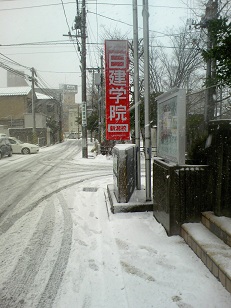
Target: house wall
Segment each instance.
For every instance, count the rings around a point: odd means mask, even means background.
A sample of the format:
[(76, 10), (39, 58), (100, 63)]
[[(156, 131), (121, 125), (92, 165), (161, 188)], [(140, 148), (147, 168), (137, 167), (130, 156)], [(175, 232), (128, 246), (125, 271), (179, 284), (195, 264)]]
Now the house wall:
[(0, 125), (0, 134), (6, 134), (8, 136), (9, 135), (7, 126), (3, 125)]
[(81, 133), (82, 127), (80, 122), (79, 124), (76, 122), (80, 115), (80, 111), (78, 106), (77, 106), (74, 108), (69, 110), (69, 117), (68, 121), (69, 127), (69, 132), (72, 132)]
[(28, 108), (28, 103), (30, 102), (30, 98), (27, 96), (0, 96), (0, 120), (13, 119), (11, 120), (18, 119), (23, 119), (24, 117), (24, 113), (26, 113)]

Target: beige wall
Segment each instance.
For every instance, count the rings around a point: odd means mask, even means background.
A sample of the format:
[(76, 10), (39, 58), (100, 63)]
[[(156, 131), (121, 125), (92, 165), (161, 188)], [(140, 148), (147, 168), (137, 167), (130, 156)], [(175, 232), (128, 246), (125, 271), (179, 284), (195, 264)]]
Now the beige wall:
[(27, 111), (28, 97), (26, 96), (0, 96), (0, 119), (10, 118), (11, 117), (13, 119), (23, 119), (24, 117), (24, 113), (28, 112)]

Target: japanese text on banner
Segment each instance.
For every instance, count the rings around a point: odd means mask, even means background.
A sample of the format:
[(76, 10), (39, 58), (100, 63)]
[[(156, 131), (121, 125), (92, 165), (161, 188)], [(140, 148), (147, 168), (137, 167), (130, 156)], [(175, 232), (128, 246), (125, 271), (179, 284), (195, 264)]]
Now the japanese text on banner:
[(128, 140), (130, 137), (130, 125), (129, 102), (129, 72), (128, 49), (128, 41), (105, 41), (106, 79), (106, 139), (111, 140)]

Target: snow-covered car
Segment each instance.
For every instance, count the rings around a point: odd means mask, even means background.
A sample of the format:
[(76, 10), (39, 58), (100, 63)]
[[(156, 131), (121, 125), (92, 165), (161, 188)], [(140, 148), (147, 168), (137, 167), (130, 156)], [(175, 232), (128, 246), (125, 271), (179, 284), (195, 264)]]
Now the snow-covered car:
[(8, 137), (9, 140), (11, 144), (12, 148), (14, 154), (27, 154), (38, 153), (39, 151), (39, 146), (34, 144), (26, 143), (25, 143), (21, 141), (16, 138), (12, 137)]

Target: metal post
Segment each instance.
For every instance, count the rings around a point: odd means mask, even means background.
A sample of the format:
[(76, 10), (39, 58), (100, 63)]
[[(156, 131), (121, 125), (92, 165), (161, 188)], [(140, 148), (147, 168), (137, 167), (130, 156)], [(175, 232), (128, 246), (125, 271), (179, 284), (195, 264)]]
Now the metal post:
[[(101, 97), (102, 93), (101, 84), (101, 78), (102, 80), (101, 75), (102, 74), (100, 71), (99, 75), (100, 73), (100, 83), (97, 85), (98, 89), (98, 135), (99, 149), (100, 149), (101, 139), (101, 102), (102, 98)], [(100, 154), (100, 150), (99, 151)]]
[(99, 111), (99, 122), (100, 138), (99, 143), (101, 144), (103, 132), (103, 116), (104, 98), (103, 87), (104, 83), (103, 72), (103, 55), (101, 55), (101, 64), (100, 75), (101, 73), (100, 80), (100, 94)]
[(151, 196), (151, 140), (151, 136), (150, 121), (149, 117), (150, 111), (149, 101), (150, 97), (150, 91), (149, 86), (150, 88), (149, 75), (149, 17), (148, 4), (148, 0), (143, 0), (143, 23), (144, 57), (144, 94), (145, 116), (145, 159), (146, 181), (146, 201), (150, 201), (152, 199)]
[(133, 0), (133, 30), (134, 52), (134, 92), (135, 114), (135, 132), (136, 154), (136, 186), (139, 191), (141, 188), (141, 174), (140, 153), (140, 117), (139, 96), (139, 67), (138, 46), (138, 23), (137, 4), (137, 0)]
[[(207, 124), (210, 120), (214, 119), (214, 115), (216, 102), (216, 85), (211, 84), (211, 82), (215, 82), (214, 81), (216, 74), (216, 60), (214, 59), (208, 59), (207, 63), (206, 74), (207, 87), (205, 94), (206, 94), (205, 111), (205, 120)], [(210, 21), (217, 18), (218, 12), (218, 0), (213, 1), (209, 0), (207, 4), (206, 5), (206, 10), (205, 19), (206, 21)], [(211, 33), (208, 28), (207, 41), (207, 49), (208, 51), (216, 45), (216, 43), (212, 37)]]
[(80, 138), (79, 133), (79, 105), (77, 105), (77, 132), (78, 140)]
[[(81, 33), (82, 51), (81, 55), (82, 75), (82, 104), (85, 105), (87, 100), (86, 93), (86, 9), (85, 0), (82, 0), (82, 22)], [(85, 123), (83, 124), (82, 125), (82, 157), (84, 158), (88, 158), (87, 138), (87, 124)], [(87, 118), (87, 113), (86, 116)]]

